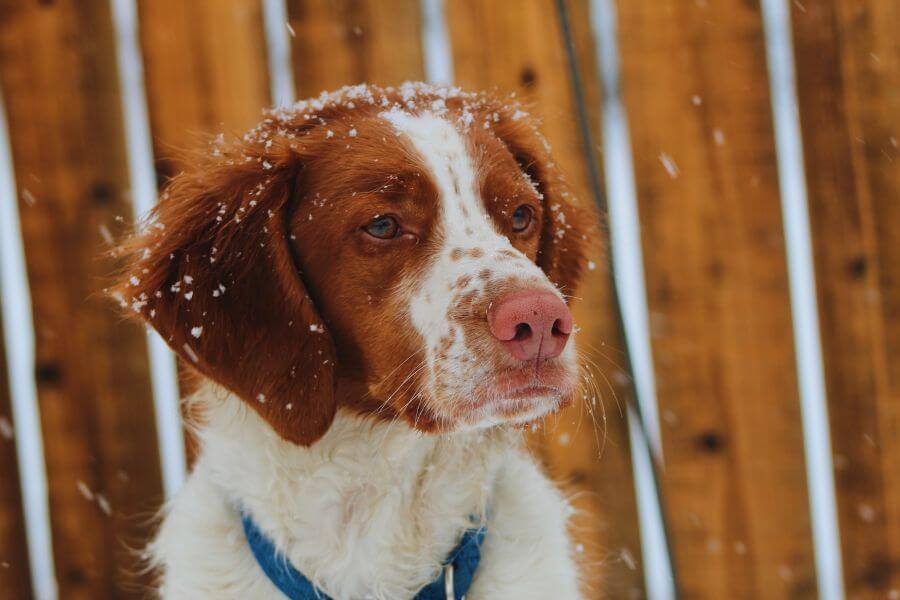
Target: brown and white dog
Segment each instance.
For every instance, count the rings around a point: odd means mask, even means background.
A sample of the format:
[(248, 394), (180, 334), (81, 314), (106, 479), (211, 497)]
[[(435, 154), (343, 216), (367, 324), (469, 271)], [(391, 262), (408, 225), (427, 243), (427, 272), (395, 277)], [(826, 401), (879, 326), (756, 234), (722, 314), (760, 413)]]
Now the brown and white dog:
[(161, 572), (161, 595), (167, 598), (275, 598), (280, 594), (253, 559), (240, 522), (244, 510), (290, 563), (332, 598), (410, 598), (435, 576), (475, 514), (487, 527), (480, 565), (467, 598), (578, 598), (579, 590), (574, 554), (567, 533), (568, 504), (525, 452), (519, 427), (570, 404), (578, 379), (573, 323), (565, 298), (577, 281), (589, 238), (596, 234), (592, 215), (569, 194), (532, 119), (517, 106), (488, 95), (406, 83), (398, 88), (351, 87), (271, 113), (241, 140), (217, 143), (211, 156), (171, 181), (151, 217), (124, 249), (130, 258), (118, 295), (208, 380), (191, 401), (202, 410), (201, 452), (189, 480), (170, 505), (150, 553)]

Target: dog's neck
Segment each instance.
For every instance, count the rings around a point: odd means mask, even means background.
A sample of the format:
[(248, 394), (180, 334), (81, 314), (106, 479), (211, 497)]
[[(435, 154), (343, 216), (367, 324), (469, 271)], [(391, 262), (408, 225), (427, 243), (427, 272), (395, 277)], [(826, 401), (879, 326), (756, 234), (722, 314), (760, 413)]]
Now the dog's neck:
[[(256, 523), (301, 571), (317, 573), (333, 589), (351, 593), (375, 579), (376, 572), (397, 573), (397, 591), (443, 561), (463, 530), (487, 511), (497, 470), (507, 452), (519, 448), (520, 434), (500, 428), (438, 436), (416, 432), (403, 422), (384, 422), (339, 410), (334, 422), (324, 437), (307, 449), (282, 440), (256, 413), (235, 397), (210, 386), (201, 390), (194, 400), (202, 404), (205, 422), (199, 430), (202, 450), (196, 469), (202, 469), (237, 509), (249, 511)], [(383, 565), (385, 543), (392, 546), (391, 565)], [(397, 569), (398, 556), (407, 566)]]

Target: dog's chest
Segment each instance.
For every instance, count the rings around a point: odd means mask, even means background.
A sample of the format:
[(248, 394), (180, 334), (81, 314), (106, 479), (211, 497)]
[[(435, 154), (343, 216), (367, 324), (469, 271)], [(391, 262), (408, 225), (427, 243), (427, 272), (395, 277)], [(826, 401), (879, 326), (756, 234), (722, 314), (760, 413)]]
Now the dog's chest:
[[(278, 445), (236, 448), (223, 437), (209, 435), (201, 467), (193, 476), (210, 481), (231, 507), (231, 520), (239, 522), (234, 506), (248, 511), (258, 526), (301, 573), (316, 581), (335, 598), (410, 598), (419, 587), (432, 581), (466, 529), (486, 514), (490, 505), (493, 485), (510, 442), (502, 435), (475, 433), (451, 439), (425, 438), (399, 428), (374, 432), (341, 416), (331, 433), (311, 451), (298, 451)], [(236, 551), (246, 560), (249, 551), (238, 535)], [(250, 570), (261, 576), (258, 568)]]
[(307, 480), (302, 501), (295, 507), (289, 553), (310, 569), (320, 572), (329, 572), (350, 596), (364, 595), (373, 581), (392, 582), (399, 588), (412, 582), (426, 583), (458, 542), (462, 532), (483, 515), (489, 502), (493, 471), (490, 461), (462, 459), (462, 454), (453, 460), (442, 457), (424, 457), (420, 464), (399, 464), (377, 475), (371, 472), (346, 475), (336, 481), (333, 473), (315, 475)]
[(340, 413), (326, 437), (308, 450), (290, 445), (273, 436), (255, 416), (227, 403), (214, 412), (203, 434), (204, 450), (188, 483), (175, 500), (151, 552), (165, 571), (164, 595), (168, 598), (197, 597), (215, 591), (218, 597), (277, 597), (273, 587), (254, 558), (241, 526), (240, 510), (245, 511), (292, 565), (335, 598), (406, 598), (434, 579), (465, 530), (491, 510), (502, 466), (516, 450), (515, 438), (500, 431), (467, 433), (445, 438), (425, 436), (398, 426), (377, 425)]

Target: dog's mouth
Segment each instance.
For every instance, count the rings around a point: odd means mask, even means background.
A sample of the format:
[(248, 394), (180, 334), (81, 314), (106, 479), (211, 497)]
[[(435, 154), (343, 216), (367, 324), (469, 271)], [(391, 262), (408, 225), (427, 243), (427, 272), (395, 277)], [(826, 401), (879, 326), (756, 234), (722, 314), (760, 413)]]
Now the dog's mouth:
[(569, 371), (557, 363), (541, 366), (536, 369), (534, 365), (528, 364), (518, 368), (502, 370), (488, 377), (484, 384), (477, 387), (473, 394), (458, 405), (454, 416), (461, 421), (470, 425), (506, 423), (524, 423), (536, 420), (569, 405), (575, 386), (574, 378)]

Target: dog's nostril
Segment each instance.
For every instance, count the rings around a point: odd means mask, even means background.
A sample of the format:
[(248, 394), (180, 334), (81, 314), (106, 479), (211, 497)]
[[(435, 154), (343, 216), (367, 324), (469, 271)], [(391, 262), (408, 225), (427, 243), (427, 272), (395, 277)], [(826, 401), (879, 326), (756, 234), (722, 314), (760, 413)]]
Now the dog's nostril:
[(523, 341), (528, 339), (532, 336), (532, 331), (530, 325), (526, 323), (520, 323), (516, 325), (515, 334), (512, 340), (519, 341)]
[(551, 335), (556, 336), (566, 336), (569, 334), (563, 330), (564, 326), (560, 318), (554, 321), (551, 331)]

